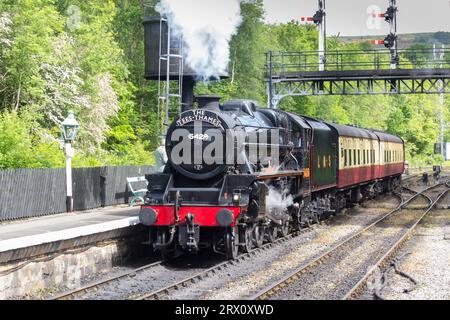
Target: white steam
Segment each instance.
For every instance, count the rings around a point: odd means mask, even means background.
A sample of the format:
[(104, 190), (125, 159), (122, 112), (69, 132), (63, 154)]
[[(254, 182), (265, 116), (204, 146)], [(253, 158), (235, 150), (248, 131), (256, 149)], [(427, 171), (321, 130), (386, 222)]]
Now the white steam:
[(212, 78), (219, 79), (220, 75), (226, 73), (229, 60), (229, 43), (242, 21), (240, 10), (240, 4), (243, 0), (160, 0), (160, 3), (156, 6), (156, 10), (163, 16), (168, 18), (171, 21), (173, 30), (182, 34), (185, 45), (185, 63), (199, 75), (203, 80), (208, 80)]
[(282, 218), (277, 215), (282, 215), (287, 209), (290, 206), (294, 203), (292, 195), (285, 196), (285, 194), (280, 192), (274, 188), (270, 186), (268, 195), (266, 197), (266, 207), (271, 215), (275, 215), (276, 219), (280, 219)]

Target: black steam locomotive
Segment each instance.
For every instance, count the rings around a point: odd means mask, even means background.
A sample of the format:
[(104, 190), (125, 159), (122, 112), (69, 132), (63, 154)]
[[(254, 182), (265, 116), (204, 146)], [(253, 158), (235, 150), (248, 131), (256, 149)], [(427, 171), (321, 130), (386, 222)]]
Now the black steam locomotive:
[(167, 131), (166, 140), (167, 163), (162, 173), (147, 175), (148, 191), (140, 213), (140, 221), (150, 228), (150, 240), (166, 259), (180, 252), (196, 253), (202, 248), (210, 248), (230, 259), (235, 258), (240, 250), (246, 252), (280, 236), (285, 236), (293, 230), (307, 226), (365, 198), (372, 198), (399, 185), (404, 166), (404, 142), (398, 137), (382, 132), (325, 122), (279, 110), (258, 108), (255, 102), (247, 100), (235, 100), (219, 104), (219, 96), (199, 96), (198, 108), (182, 112), (173, 122)]

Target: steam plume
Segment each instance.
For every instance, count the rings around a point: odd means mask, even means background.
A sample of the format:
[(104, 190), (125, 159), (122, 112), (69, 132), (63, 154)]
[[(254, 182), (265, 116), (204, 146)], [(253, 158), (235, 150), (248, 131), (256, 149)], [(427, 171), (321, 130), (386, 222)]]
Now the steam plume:
[(160, 3), (156, 6), (156, 10), (163, 16), (167, 17), (172, 23), (173, 30), (182, 34), (185, 44), (185, 63), (189, 65), (203, 80), (208, 80), (212, 78), (218, 79), (220, 75), (226, 73), (229, 60), (229, 43), (242, 21), (240, 9), (241, 0), (161, 0)]
[(273, 187), (269, 187), (269, 192), (266, 198), (266, 206), (271, 215), (277, 219), (281, 219), (281, 216), (278, 216), (286, 211), (289, 206), (293, 205), (294, 201), (292, 195), (286, 195), (280, 192)]

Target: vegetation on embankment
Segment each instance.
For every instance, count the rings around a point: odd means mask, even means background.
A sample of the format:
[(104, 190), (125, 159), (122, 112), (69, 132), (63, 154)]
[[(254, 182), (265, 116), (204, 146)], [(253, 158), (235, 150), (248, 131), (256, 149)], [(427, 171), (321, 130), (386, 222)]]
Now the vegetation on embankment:
[[(58, 140), (59, 125), (69, 110), (73, 110), (82, 127), (75, 143), (77, 154), (74, 160), (74, 166), (123, 165), (136, 165), (153, 163), (152, 153), (157, 143), (157, 84), (144, 80), (143, 38), (141, 1), (117, 0), (3, 0), (0, 4), (0, 168), (35, 167), (60, 167), (65, 163)], [(438, 96), (400, 96), (291, 97), (283, 100), (279, 107), (301, 114), (337, 122), (384, 130), (400, 135), (406, 142), (409, 165), (432, 164), (439, 160), (433, 154), (433, 145), (438, 135)], [(317, 48), (317, 33), (314, 26), (303, 26), (294, 22), (276, 25), (266, 25), (263, 21), (264, 14), (262, 0), (241, 3), (243, 22), (231, 44), (230, 57), (230, 79), (217, 83), (204, 83), (197, 86), (197, 93), (215, 92), (224, 98), (253, 98), (265, 106), (265, 89), (263, 79), (263, 69), (266, 50), (291, 51), (313, 50)], [(353, 49), (365, 48), (369, 45), (366, 41), (346, 43), (330, 37), (327, 44), (330, 49), (348, 48)], [(145, 8), (145, 14), (154, 14), (153, 8)], [(449, 103), (446, 99), (446, 116), (448, 120)]]

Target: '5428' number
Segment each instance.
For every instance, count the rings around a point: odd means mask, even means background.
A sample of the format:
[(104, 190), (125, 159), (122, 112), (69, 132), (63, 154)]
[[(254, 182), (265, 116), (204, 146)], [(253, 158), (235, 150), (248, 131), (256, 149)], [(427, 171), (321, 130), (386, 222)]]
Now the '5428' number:
[(188, 137), (191, 140), (200, 140), (205, 141), (209, 140), (209, 136), (206, 134), (189, 134)]

